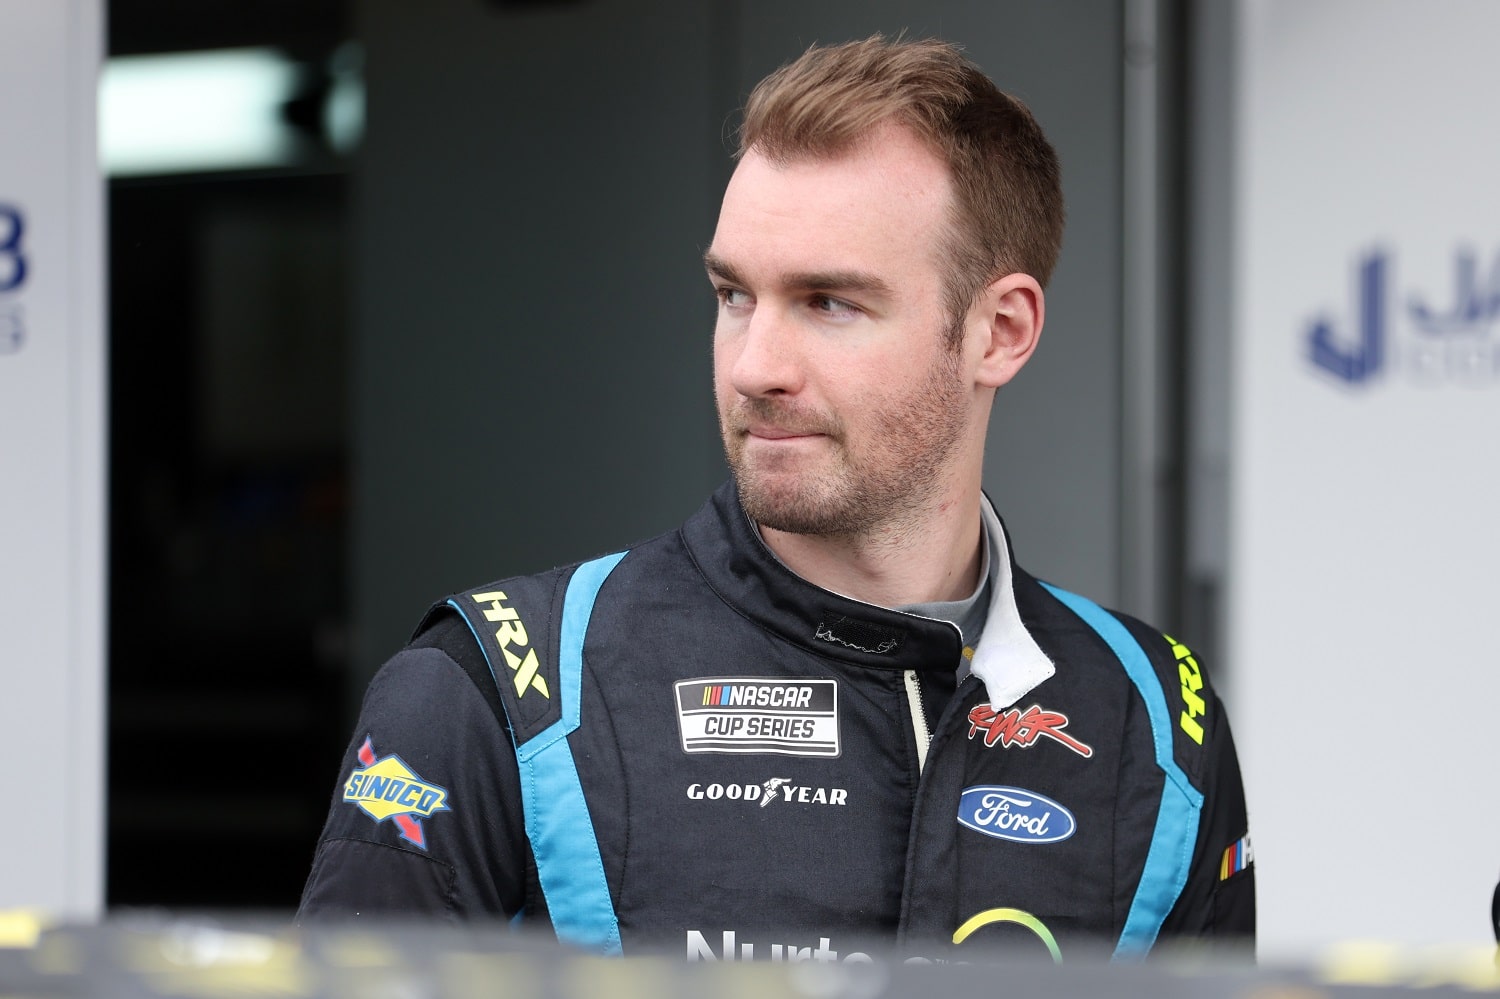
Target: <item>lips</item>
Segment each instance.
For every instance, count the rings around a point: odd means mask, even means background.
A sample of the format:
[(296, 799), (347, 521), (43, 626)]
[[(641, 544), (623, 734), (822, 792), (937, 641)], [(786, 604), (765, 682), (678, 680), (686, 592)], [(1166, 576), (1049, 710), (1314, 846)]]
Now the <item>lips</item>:
[(818, 437), (838, 437), (837, 423), (824, 414), (801, 407), (794, 408), (764, 399), (745, 399), (730, 413), (728, 422), (731, 430), (741, 435), (771, 441)]
[(772, 427), (751, 425), (744, 428), (743, 432), (750, 436), (770, 440), (782, 440), (803, 438), (823, 435), (818, 431), (787, 428)]

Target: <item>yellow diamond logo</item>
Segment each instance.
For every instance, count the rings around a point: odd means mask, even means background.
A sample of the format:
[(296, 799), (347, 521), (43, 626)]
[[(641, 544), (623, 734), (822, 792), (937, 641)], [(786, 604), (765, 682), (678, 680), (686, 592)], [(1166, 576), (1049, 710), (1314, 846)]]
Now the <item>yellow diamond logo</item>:
[(424, 781), (397, 756), (382, 757), (369, 766), (354, 770), (344, 788), (343, 800), (356, 805), (377, 821), (407, 815), (425, 818), (436, 812), (448, 809), (446, 789)]

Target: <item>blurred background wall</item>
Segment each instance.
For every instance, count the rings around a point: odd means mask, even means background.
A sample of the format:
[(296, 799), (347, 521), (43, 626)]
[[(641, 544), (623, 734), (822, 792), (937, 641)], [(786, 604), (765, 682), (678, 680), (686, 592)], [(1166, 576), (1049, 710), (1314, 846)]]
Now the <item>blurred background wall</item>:
[(598, 554), (675, 526), (724, 475), (709, 387), (713, 296), (700, 267), (728, 173), (735, 112), (756, 80), (815, 41), (860, 37), (875, 31), (964, 38), (973, 57), (1036, 107), (1067, 163), (1070, 232), (1049, 304), (1047, 348), (1000, 405), (986, 480), (1016, 534), (1020, 554), (1110, 601), (1118, 599), (1118, 422), (1121, 339), (1120, 302), (1121, 17), (1117, 4), (931, 3), (642, 3), (625, 0), (510, 6), (456, 0), (422, 5), (377, 0), (357, 6), (369, 81), (369, 127), (355, 180), (358, 339), (354, 347), (353, 614), (356, 669), (366, 670), (400, 645), (425, 604), (453, 589)]
[[(1375, 623), (1409, 620), (1406, 576), (1369, 552), (1402, 549), (1428, 482), (1451, 508), (1493, 494), (1481, 464), (1412, 430), (1408, 452), (1372, 426), (1481, 425), (1494, 415), (1495, 228), (1472, 172), (1439, 183), (1445, 162), (1494, 166), (1470, 74), (1493, 13), (1483, 3), (1448, 0), (1435, 20), (1396, 0), (1381, 3), (1147, 0), (753, 3), (736, 0), (264, 0), (186, 6), (166, 0), (108, 0), (101, 134), (108, 212), (107, 758), (101, 905), (284, 909), (294, 906), (364, 684), (434, 600), (456, 589), (597, 554), (673, 527), (724, 477), (709, 386), (713, 299), (700, 267), (730, 163), (736, 112), (756, 79), (810, 45), (882, 33), (948, 37), (1034, 110), (1061, 155), (1070, 220), (1039, 354), (998, 399), (984, 476), (1029, 570), (1163, 626), (1190, 643), (1231, 698), (1261, 855), (1264, 951), (1285, 954), (1347, 936), (1474, 940), (1497, 865), (1484, 837), (1500, 823), (1484, 787), (1478, 722), (1396, 742), (1375, 717), (1421, 700), (1416, 657)], [(1404, 368), (1371, 354), (1346, 285), (1370, 252), (1418, 234), (1432, 245), (1395, 300), (1435, 300), (1455, 281), (1465, 382), (1409, 384), (1437, 333), (1411, 327)], [(1500, 693), (1480, 665), (1497, 531), (1475, 506), (1460, 506), (1452, 539), (1429, 549), (1423, 579), (1465, 567), (1412, 624), (1474, 703)], [(259, 75), (260, 96), (190, 112), (164, 96), (211, 93), (189, 77), (116, 107), (127, 81), (195, 52)], [(263, 135), (227, 159), (152, 160), (129, 142), (161, 124), (263, 120)], [(1402, 77), (1417, 111), (1372, 83), (1381, 65), (1447, 65), (1439, 92)], [(1441, 830), (1410, 844), (1388, 813), (1416, 796), (1445, 802)], [(1342, 547), (1330, 542), (1369, 495), (1390, 495), (1392, 481), (1417, 484)], [(1419, 155), (1387, 175), (1365, 172), (1398, 146)], [(0, 645), (6, 684), (23, 682), (12, 645)], [(1404, 221), (1380, 221), (1392, 200), (1413, 207)]]
[[(1029, 566), (1111, 603), (1121, 602), (1121, 206), (1123, 15), (1117, 3), (792, 4), (638, 0), (292, 3), (197, 14), (154, 0), (117, 0), (109, 6), (112, 71), (187, 51), (258, 52), (281, 68), (277, 138), (261, 164), (116, 167), (109, 182), (112, 352), (108, 903), (285, 906), (295, 902), (364, 682), (402, 644), (428, 604), (459, 588), (600, 553), (672, 528), (725, 477), (709, 386), (713, 297), (700, 265), (730, 170), (736, 112), (757, 79), (811, 44), (882, 32), (958, 37), (1001, 84), (1030, 102), (1061, 151), (1072, 221), (1050, 297), (1046, 348), (1000, 403), (985, 477)], [(267, 780), (216, 781), (228, 754), (246, 754)], [(351, 75), (364, 95), (357, 139), (339, 123)], [(242, 860), (208, 880), (189, 873), (227, 849)]]
[(1220, 341), (1223, 350), (1202, 389), (1223, 384), (1227, 395), (1197, 394), (1196, 453), (1205, 483), (1224, 469), (1219, 542), (1197, 550), (1222, 564), (1224, 640), (1255, 832), (1266, 946), (1281, 953), (1355, 939), (1394, 939), (1431, 946), (1492, 939), (1486, 918), (1500, 860), (1500, 801), (1492, 791), (1496, 749), (1488, 711), (1500, 698), (1491, 648), (1500, 541), (1494, 509), (1500, 471), (1488, 434), (1500, 413), (1500, 203), (1492, 195), (1500, 135), (1470, 123), (1491, 114), (1479, 69), (1500, 26), (1500, 7), (1484, 1), (1263, 3), (1222, 4), (1202, 46), (1200, 79), (1228, 76), (1215, 95), (1204, 92), (1202, 138), (1222, 137), (1223, 169), (1203, 168), (1193, 215), (1203, 227), (1194, 342)]

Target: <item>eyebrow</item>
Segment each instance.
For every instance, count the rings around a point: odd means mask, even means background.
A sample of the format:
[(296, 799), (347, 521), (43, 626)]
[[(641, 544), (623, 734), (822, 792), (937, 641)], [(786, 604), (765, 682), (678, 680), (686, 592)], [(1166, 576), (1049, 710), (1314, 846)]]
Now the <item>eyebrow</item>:
[[(893, 293), (889, 284), (877, 276), (866, 272), (833, 270), (829, 271), (785, 272), (779, 276), (782, 287), (812, 291), (857, 291), (889, 296)], [(747, 284), (739, 271), (732, 264), (710, 251), (704, 253), (704, 264), (709, 273), (733, 284), (742, 285)]]
[(745, 284), (739, 272), (731, 264), (714, 254), (711, 249), (704, 253), (703, 259), (705, 267), (710, 275), (717, 277), (734, 284)]

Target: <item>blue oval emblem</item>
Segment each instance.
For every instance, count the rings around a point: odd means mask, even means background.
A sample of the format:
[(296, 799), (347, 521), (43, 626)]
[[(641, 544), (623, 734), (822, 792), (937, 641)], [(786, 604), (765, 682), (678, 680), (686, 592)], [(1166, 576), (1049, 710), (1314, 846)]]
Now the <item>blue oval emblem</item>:
[(1059, 803), (1043, 795), (1016, 787), (987, 785), (967, 788), (962, 793), (957, 817), (960, 824), (988, 836), (1021, 843), (1041, 844), (1057, 842), (1071, 837), (1076, 830), (1076, 822), (1071, 812)]

